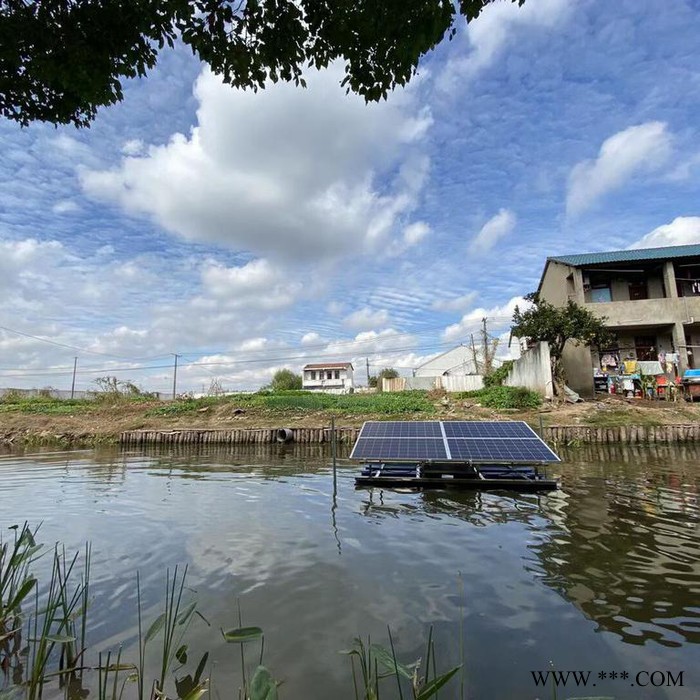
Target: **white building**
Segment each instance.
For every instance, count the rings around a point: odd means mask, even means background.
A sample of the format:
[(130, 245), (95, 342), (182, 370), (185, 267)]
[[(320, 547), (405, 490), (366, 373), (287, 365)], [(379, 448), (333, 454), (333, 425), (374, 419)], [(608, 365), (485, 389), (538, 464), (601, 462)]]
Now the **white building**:
[(413, 373), (415, 377), (424, 377), (476, 375), (480, 373), (481, 357), (477, 348), (477, 357), (478, 367), (474, 361), (474, 353), (471, 347), (460, 345), (445, 352), (415, 368)]
[(307, 364), (302, 370), (302, 389), (307, 390), (319, 391), (329, 393), (349, 393), (354, 389), (353, 368), (352, 364), (347, 362), (339, 363), (325, 363)]

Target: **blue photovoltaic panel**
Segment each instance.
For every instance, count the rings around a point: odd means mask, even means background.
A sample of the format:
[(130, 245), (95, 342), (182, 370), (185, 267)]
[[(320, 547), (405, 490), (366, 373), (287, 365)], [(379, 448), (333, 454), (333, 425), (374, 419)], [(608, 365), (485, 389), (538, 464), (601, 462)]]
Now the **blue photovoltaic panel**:
[(419, 421), (411, 422), (389, 421), (384, 421), (380, 422), (369, 422), (365, 423), (361, 432), (360, 438), (442, 438), (442, 433), (439, 422), (435, 421)]
[(401, 438), (397, 439), (385, 438), (361, 438), (356, 442), (351, 455), (350, 459), (384, 459), (388, 460), (409, 459), (446, 460), (447, 456), (443, 438)]
[(534, 438), (537, 436), (528, 425), (521, 421), (503, 422), (483, 422), (450, 421), (443, 422), (446, 438)]
[(544, 462), (556, 462), (561, 461), (525, 422), (519, 421), (502, 421), (498, 422), (476, 421), (388, 421), (382, 422), (368, 421), (364, 425), (350, 455), (350, 459), (381, 460), (421, 460), (523, 463)]
[(452, 460), (483, 462), (556, 462), (560, 459), (538, 438), (517, 440), (492, 438), (494, 439), (448, 439), (448, 444)]

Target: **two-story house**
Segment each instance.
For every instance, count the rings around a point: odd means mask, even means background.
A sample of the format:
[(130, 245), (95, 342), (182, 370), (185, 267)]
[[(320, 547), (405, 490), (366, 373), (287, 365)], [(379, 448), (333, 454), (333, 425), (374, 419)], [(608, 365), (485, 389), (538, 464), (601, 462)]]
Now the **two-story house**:
[(548, 257), (538, 289), (542, 299), (557, 306), (564, 306), (569, 298), (599, 316), (603, 317), (616, 338), (613, 346), (598, 352), (587, 347), (568, 343), (562, 358), (569, 385), (583, 395), (593, 394), (593, 373), (597, 367), (629, 358), (639, 360), (663, 360), (666, 367), (672, 364), (679, 373), (700, 364), (700, 244), (657, 248), (638, 249)]
[(302, 375), (302, 388), (305, 390), (312, 390), (330, 393), (350, 393), (354, 387), (353, 372), (354, 372), (352, 364), (348, 362), (341, 362), (339, 363), (324, 363), (308, 364), (303, 368)]

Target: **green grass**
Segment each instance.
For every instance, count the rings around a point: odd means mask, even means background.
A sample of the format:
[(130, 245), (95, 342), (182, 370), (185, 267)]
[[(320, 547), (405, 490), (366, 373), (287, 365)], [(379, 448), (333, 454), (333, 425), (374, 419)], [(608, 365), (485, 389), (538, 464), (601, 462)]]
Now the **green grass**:
[(207, 397), (199, 399), (188, 399), (178, 400), (152, 410), (146, 415), (155, 416), (175, 416), (191, 414), (211, 405), (230, 405), (231, 407), (263, 409), (273, 413), (326, 411), (351, 415), (383, 414), (390, 415), (415, 413), (428, 414), (435, 413), (435, 406), (428, 398), (426, 392), (412, 391), (392, 393), (335, 395), (300, 391), (272, 392), (259, 392), (255, 394), (245, 394), (231, 395), (224, 398)]
[(33, 397), (18, 397), (11, 395), (0, 399), (0, 413), (9, 413), (14, 412), (28, 414), (67, 415), (88, 411), (94, 406), (93, 402), (85, 399), (61, 399), (50, 397), (39, 396)]
[(662, 424), (655, 415), (645, 415), (643, 410), (607, 409), (609, 410), (601, 410), (587, 415), (583, 418), (583, 422), (587, 425), (593, 427), (615, 427), (632, 425), (637, 426), (657, 426)]

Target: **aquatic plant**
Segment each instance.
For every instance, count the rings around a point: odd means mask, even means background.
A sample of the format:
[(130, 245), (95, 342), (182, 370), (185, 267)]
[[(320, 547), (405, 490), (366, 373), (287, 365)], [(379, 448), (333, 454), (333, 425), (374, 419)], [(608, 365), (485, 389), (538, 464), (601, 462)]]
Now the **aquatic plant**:
[[(12, 540), (0, 542), (0, 700), (41, 700), (49, 693), (54, 697), (57, 687), (67, 697), (84, 697), (95, 685), (97, 700), (122, 700), (127, 697), (143, 700), (198, 700), (210, 691), (210, 679), (207, 673), (209, 657), (208, 651), (191, 659), (191, 652), (185, 640), (192, 621), (196, 618), (210, 624), (199, 611), (195, 600), (187, 600), (187, 567), (166, 571), (162, 610), (146, 627), (143, 617), (140, 574), (136, 574), (137, 660), (125, 661), (121, 645), (88, 659), (89, 610), (92, 606), (90, 581), (91, 547), (87, 545), (82, 553), (67, 554), (65, 547), (56, 544), (52, 553), (36, 542), (37, 528), (33, 530), (25, 523), (22, 527), (14, 526)], [(392, 633), (388, 628), (389, 648), (356, 637), (352, 648), (344, 653), (350, 656), (355, 700), (376, 700), (395, 683), (399, 700), (430, 700), (462, 669), (460, 665), (438, 674), (431, 627), (426, 647), (424, 671), (421, 659), (408, 664), (398, 661)], [(237, 695), (238, 700), (277, 700), (280, 683), (264, 665), (265, 636), (261, 627), (244, 626), (239, 601), (237, 627), (221, 633), (225, 642), (239, 646), (241, 682)], [(41, 556), (51, 557), (47, 587), (43, 589), (31, 569)], [(254, 668), (248, 666), (246, 650), (254, 646)]]
[(360, 638), (355, 638), (352, 648), (341, 652), (349, 656), (351, 661), (354, 695), (356, 700), (380, 700), (380, 680), (392, 677), (396, 683), (400, 700), (404, 698), (403, 690), (407, 684), (413, 700), (426, 700), (437, 696), (438, 692), (462, 668), (461, 664), (439, 675), (436, 674), (435, 652), (431, 626), (426, 649), (425, 675), (420, 674), (421, 658), (407, 665), (398, 661), (390, 628), (388, 630), (390, 650), (376, 643), (372, 643), (369, 636), (366, 643)]

